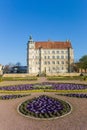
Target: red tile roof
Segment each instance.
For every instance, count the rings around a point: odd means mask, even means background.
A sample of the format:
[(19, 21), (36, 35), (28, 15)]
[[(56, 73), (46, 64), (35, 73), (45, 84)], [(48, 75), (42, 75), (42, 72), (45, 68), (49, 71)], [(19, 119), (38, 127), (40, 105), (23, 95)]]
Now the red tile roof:
[(70, 42), (69, 41), (63, 42), (56, 42), (50, 41), (44, 42), (40, 41), (42, 42), (35, 42), (35, 47), (36, 49), (40, 48), (47, 49), (61, 49), (72, 48), (72, 46)]

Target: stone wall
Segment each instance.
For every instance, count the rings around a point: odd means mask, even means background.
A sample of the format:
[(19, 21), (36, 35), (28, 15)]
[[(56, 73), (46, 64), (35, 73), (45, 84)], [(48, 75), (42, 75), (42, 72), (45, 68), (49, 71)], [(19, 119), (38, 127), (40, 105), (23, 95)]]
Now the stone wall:
[(32, 76), (36, 76), (38, 74), (24, 74), (26, 73), (22, 74), (24, 73), (20, 74), (21, 73), (17, 74), (18, 73), (14, 74), (4, 74), (3, 77), (25, 77)]
[(1, 75), (3, 75), (3, 71), (1, 69), (0, 74)]
[(47, 76), (80, 76), (80, 73), (48, 73)]
[[(47, 76), (79, 76), (81, 74), (79, 73), (47, 73)], [(33, 76), (37, 76), (37, 74), (27, 74), (23, 73), (25, 74), (21, 73), (23, 74), (4, 74), (3, 77), (26, 77), (31, 76), (29, 77)]]
[(4, 74), (3, 73), (3, 68), (2, 70), (3, 67), (0, 63), (0, 75)]

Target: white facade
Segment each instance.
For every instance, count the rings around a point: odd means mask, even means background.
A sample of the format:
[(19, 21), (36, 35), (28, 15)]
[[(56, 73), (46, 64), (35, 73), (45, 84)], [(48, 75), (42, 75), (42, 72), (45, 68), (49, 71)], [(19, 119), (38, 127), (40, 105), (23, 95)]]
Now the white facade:
[(0, 63), (0, 75), (4, 74), (3, 73), (3, 67)]
[(38, 48), (35, 47), (35, 43), (32, 39), (31, 37), (29, 41), (28, 40), (27, 51), (27, 59), (28, 73), (33, 74), (52, 73), (52, 74), (55, 73), (63, 73), (70, 72), (72, 71), (71, 64), (72, 64), (74, 60), (73, 49), (71, 48), (60, 49), (58, 48), (54, 49), (54, 48), (45, 49), (42, 47), (41, 49), (40, 47)]

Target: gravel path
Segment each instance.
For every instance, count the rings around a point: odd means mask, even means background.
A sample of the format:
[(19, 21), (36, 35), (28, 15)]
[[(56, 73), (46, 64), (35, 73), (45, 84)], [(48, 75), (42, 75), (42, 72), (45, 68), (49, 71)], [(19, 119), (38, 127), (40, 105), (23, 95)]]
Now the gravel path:
[(34, 93), (30, 95), (32, 96), (26, 97), (24, 97), (20, 99), (16, 99), (4, 101), (5, 100), (0, 100), (0, 130), (87, 130), (87, 99), (81, 99), (66, 97), (56, 95), (53, 93), (45, 93), (45, 94), (62, 99), (69, 102), (73, 107), (72, 113), (64, 117), (58, 118), (60, 119), (46, 120), (38, 120), (25, 117), (21, 116), (17, 111), (17, 108), (19, 104), (23, 101), (27, 99), (29, 99), (33, 97), (38, 97), (36, 96), (40, 95), (44, 93)]
[[(32, 93), (31, 96), (19, 98), (20, 99), (4, 100), (0, 100), (0, 130), (87, 130), (87, 99), (84, 98), (84, 99), (69, 97), (55, 95), (55, 93)], [(46, 120), (39, 120), (28, 118), (22, 116), (17, 112), (17, 108), (19, 104), (25, 100), (30, 99), (38, 96), (42, 94), (46, 94), (63, 100), (67, 101), (71, 104), (73, 108), (72, 113), (64, 117), (58, 118), (60, 119)], [(17, 84), (24, 84), (40, 82), (46, 82), (48, 81), (44, 78), (39, 78), (38, 81), (30, 81), (32, 82), (26, 81), (15, 81), (7, 82), (9, 81), (2, 82), (1, 81), (0, 86), (12, 85)], [(64, 82), (82, 83), (87, 84), (87, 82), (81, 81), (62, 81), (62, 82), (66, 83)], [(51, 82), (53, 82), (52, 80)], [(59, 80), (58, 82), (60, 82)]]

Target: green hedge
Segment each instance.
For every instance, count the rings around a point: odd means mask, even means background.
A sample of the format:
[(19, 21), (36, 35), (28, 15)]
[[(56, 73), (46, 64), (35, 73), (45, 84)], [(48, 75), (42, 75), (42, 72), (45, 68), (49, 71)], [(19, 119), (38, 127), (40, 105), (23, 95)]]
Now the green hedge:
[(2, 80), (5, 81), (26, 81), (37, 80), (37, 77), (33, 77), (35, 76), (31, 77), (3, 77)]
[(47, 77), (47, 80), (83, 80), (83, 77), (79, 76), (51, 76)]
[(0, 83), (2, 80), (2, 76), (0, 74)]

